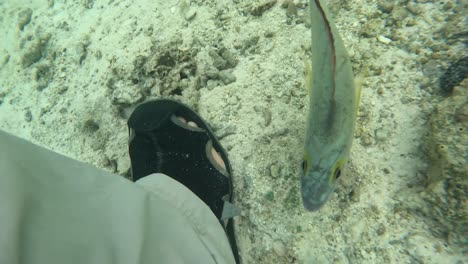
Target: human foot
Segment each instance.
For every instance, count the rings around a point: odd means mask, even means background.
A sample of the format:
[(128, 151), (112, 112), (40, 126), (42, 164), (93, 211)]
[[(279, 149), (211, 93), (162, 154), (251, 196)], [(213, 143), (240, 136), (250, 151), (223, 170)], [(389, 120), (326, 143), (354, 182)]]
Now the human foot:
[(232, 172), (226, 151), (222, 147), (209, 126), (199, 115), (188, 107), (176, 101), (165, 99), (160, 99), (143, 103), (136, 107), (128, 121), (128, 125), (130, 134), (129, 149), (132, 177), (133, 181), (154, 173), (162, 173), (176, 180), (188, 188), (210, 207), (216, 216), (221, 220), (225, 202), (231, 201), (232, 190), (231, 179)]
[[(212, 147), (211, 148), (211, 155), (218, 166), (222, 167), (224, 170), (226, 169), (225, 164), (219, 153)], [(178, 119), (183, 122), (190, 126), (195, 127), (199, 127), (196, 123), (192, 121), (188, 121), (183, 117), (179, 116)]]
[(185, 105), (176, 101), (168, 99), (158, 99), (145, 102), (136, 107), (128, 121), (129, 132), (130, 136), (129, 143), (129, 154), (131, 162), (132, 181), (136, 181), (141, 178), (154, 173), (163, 173), (184, 185), (208, 205), (214, 214), (225, 228), (235, 256), (238, 260), (238, 253), (234, 233), (234, 228), (232, 217), (239, 214), (239, 209), (232, 205), (232, 171), (227, 154), (206, 122), (195, 112)]

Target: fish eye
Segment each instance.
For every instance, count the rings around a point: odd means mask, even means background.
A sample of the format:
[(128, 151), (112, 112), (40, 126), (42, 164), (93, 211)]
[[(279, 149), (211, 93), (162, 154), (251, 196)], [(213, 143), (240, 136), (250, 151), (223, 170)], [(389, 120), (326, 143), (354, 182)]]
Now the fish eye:
[(335, 179), (338, 179), (341, 175), (341, 169), (339, 168), (338, 167), (335, 171), (334, 175)]
[(302, 162), (302, 166), (301, 164), (303, 172), (305, 172), (307, 168), (307, 162), (308, 161), (304, 160)]

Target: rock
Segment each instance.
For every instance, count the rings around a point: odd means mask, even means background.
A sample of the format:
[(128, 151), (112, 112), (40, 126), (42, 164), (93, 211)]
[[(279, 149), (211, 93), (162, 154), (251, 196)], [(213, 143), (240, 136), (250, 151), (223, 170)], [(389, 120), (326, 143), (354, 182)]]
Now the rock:
[(81, 4), (84, 5), (82, 6), (88, 9), (91, 9), (93, 7), (95, 0), (81, 0)]
[(22, 63), (23, 67), (27, 67), (39, 61), (42, 57), (42, 50), (43, 46), (41, 45), (40, 41), (35, 41), (28, 46), (26, 52), (23, 54), (22, 59)]
[(87, 43), (79, 42), (76, 47), (75, 49), (76, 51), (77, 64), (79, 64), (81, 65), (86, 58), (87, 56), (87, 48), (89, 44), (90, 43)]
[(238, 59), (236, 58), (235, 54), (230, 51), (227, 49), (226, 49), (221, 52), (221, 57), (227, 62), (227, 66), (230, 68), (234, 68), (238, 63)]
[(360, 240), (363, 234), (367, 227), (364, 220), (359, 220), (349, 225), (348, 231), (349, 237), (351, 242), (356, 242)]
[(385, 13), (391, 13), (392, 9), (393, 10), (395, 3), (393, 0), (383, 0), (378, 2), (378, 8), (384, 12)]
[(142, 99), (142, 96), (138, 88), (134, 85), (130, 85), (130, 84), (123, 81), (118, 81), (114, 84), (115, 88), (115, 89), (112, 93), (112, 102), (113, 104), (124, 105), (131, 105), (136, 103)]
[(216, 131), (215, 133), (218, 139), (221, 139), (229, 135), (235, 134), (237, 127), (234, 125), (226, 125), (228, 126), (223, 126), (223, 127), (217, 130)]
[(84, 130), (89, 133), (93, 133), (99, 130), (99, 125), (96, 121), (92, 119), (89, 119), (85, 121), (83, 127)]
[(219, 70), (223, 70), (226, 69), (227, 62), (214, 50), (210, 50), (209, 52), (209, 56), (213, 59), (213, 66)]
[(236, 81), (236, 77), (232, 72), (232, 70), (224, 70), (219, 72), (219, 78), (223, 83), (227, 85), (228, 84), (232, 83)]
[(380, 43), (387, 44), (387, 45), (391, 43), (392, 40), (391, 39), (386, 37), (382, 35), (379, 35), (377, 38), (377, 39)]
[(396, 21), (401, 21), (405, 19), (409, 15), (408, 12), (405, 7), (398, 5), (392, 11), (392, 18)]
[(454, 87), (459, 85), (464, 79), (468, 77), (468, 56), (466, 56), (453, 63), (441, 77), (439, 81), (440, 88), (443, 92), (447, 93), (451, 93), (452, 92)]
[(351, 201), (355, 202), (359, 202), (360, 200), (361, 193), (359, 189), (353, 189), (350, 194), (350, 197)]
[(462, 246), (466, 240), (464, 226), (468, 217), (468, 204), (466, 201), (468, 186), (468, 181), (465, 179), (468, 174), (468, 166), (465, 165), (468, 158), (468, 124), (467, 120), (457, 118), (457, 113), (463, 112), (466, 107), (468, 95), (468, 87), (464, 87), (460, 89), (455, 89), (452, 96), (446, 98), (437, 105), (429, 123), (430, 133), (425, 141), (425, 151), (428, 155), (430, 160), (427, 175), (426, 191), (422, 195), (425, 201), (429, 203), (428, 209), (431, 218), (438, 222), (442, 232), (450, 235), (451, 242)]
[(287, 17), (297, 17), (298, 13), (297, 8), (293, 1), (289, 1), (287, 7), (286, 13)]
[(278, 257), (284, 257), (286, 254), (286, 248), (283, 242), (277, 240), (273, 242), (273, 247), (272, 245), (273, 250)]
[(19, 30), (23, 30), (26, 25), (30, 23), (32, 14), (33, 13), (32, 9), (28, 8), (25, 8), (18, 13), (18, 22), (17, 22)]
[(122, 175), (126, 175), (128, 171), (129, 171), (131, 166), (130, 161), (130, 159), (126, 156), (122, 156), (124, 157), (119, 157), (117, 160), (117, 167), (116, 169), (118, 174)]
[(196, 15), (197, 11), (194, 7), (191, 7), (185, 12), (184, 17), (187, 21), (191, 21)]
[(273, 178), (279, 178), (280, 174), (280, 170), (281, 168), (278, 164), (274, 163), (275, 164), (270, 165), (270, 176)]
[(33, 70), (33, 78), (37, 83), (37, 91), (41, 91), (47, 87), (52, 80), (53, 76), (53, 72), (50, 67), (52, 67), (50, 63), (38, 63), (36, 67)]
[(381, 225), (380, 223), (376, 231), (377, 235), (381, 236), (385, 234), (386, 230), (386, 229), (385, 225), (381, 223)]
[(205, 73), (208, 78), (213, 79), (217, 79), (219, 76), (219, 70), (217, 68), (213, 67), (209, 67), (209, 68), (205, 70)]
[(379, 142), (383, 142), (389, 139), (390, 137), (391, 131), (388, 129), (384, 127), (382, 127), (375, 130), (375, 140)]
[(21, 64), (22, 62), (23, 67), (27, 67), (37, 62), (43, 58), (44, 57), (46, 48), (51, 36), (50, 34), (45, 34), (45, 35), (38, 37), (34, 40), (24, 45), (26, 50), (23, 55), (21, 59)]
[(264, 12), (268, 10), (274, 6), (276, 4), (276, 0), (269, 0), (267, 1), (266, 1), (256, 4), (253, 5), (250, 10), (250, 13), (255, 16), (262, 16)]
[(31, 122), (32, 120), (32, 114), (30, 109), (28, 109), (25, 114), (25, 121), (27, 122)]
[(255, 106), (254, 105), (254, 110), (258, 113), (260, 113), (264, 119), (264, 123), (263, 126), (266, 127), (271, 123), (272, 115), (271, 110), (265, 107)]
[(450, 16), (449, 15), (448, 20), (444, 27), (442, 28), (441, 32), (446, 39), (447, 39), (449, 43), (455, 41), (461, 41), (463, 42), (466, 37), (468, 33), (468, 24), (466, 18), (466, 6), (463, 10), (463, 5), (459, 5), (462, 9), (459, 14), (457, 11), (456, 15)]

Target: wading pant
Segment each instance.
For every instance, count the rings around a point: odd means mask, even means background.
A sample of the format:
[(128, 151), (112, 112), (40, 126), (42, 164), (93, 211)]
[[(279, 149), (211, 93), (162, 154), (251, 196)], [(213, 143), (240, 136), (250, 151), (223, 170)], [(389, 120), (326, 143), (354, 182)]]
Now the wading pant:
[(0, 132), (0, 263), (10, 264), (21, 263), (47, 264), (64, 263), (93, 264), (120, 263), (124, 264), (143, 263), (168, 264), (187, 263), (234, 263), (234, 258), (224, 231), (209, 207), (183, 185), (163, 174), (154, 174), (143, 178), (135, 184), (128, 180), (58, 154), (1, 131)]

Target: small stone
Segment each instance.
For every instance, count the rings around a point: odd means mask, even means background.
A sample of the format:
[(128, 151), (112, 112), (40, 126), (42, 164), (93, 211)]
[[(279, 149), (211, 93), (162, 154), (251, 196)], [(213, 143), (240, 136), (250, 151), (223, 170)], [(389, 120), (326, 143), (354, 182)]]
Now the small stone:
[(350, 241), (355, 242), (355, 241), (359, 241), (363, 235), (363, 234), (367, 229), (366, 223), (365, 223), (364, 219), (360, 219), (355, 222), (350, 224), (348, 229), (348, 233), (350, 237)]
[(26, 25), (30, 23), (32, 14), (33, 13), (32, 9), (28, 8), (26, 8), (24, 9), (18, 13), (18, 28), (21, 30), (23, 30)]
[(10, 60), (10, 56), (7, 51), (4, 51), (2, 55), (0, 55), (0, 67), (1, 67), (7, 64)]
[(379, 35), (377, 38), (377, 39), (380, 43), (387, 44), (387, 45), (391, 43), (392, 40), (391, 39), (386, 37), (382, 35)]
[(36, 42), (31, 43), (22, 57), (22, 63), (23, 67), (27, 67), (37, 62), (42, 58), (43, 52), (42, 47), (43, 49), (43, 47), (39, 41), (34, 41)]
[(272, 114), (270, 110), (271, 109), (265, 108), (267, 107), (254, 106), (254, 110), (258, 113), (260, 113), (264, 119), (264, 121), (265, 121), (263, 125), (266, 127), (267, 126), (271, 123)]
[(384, 88), (383, 87), (379, 87), (377, 90), (377, 92), (380, 96), (381, 95), (384, 93)]
[(233, 68), (238, 64), (238, 60), (234, 54), (235, 53), (233, 53), (227, 49), (223, 51), (222, 50), (221, 56), (227, 63), (229, 68)]
[(457, 122), (465, 123), (468, 122), (468, 104), (464, 104), (455, 111), (454, 117)]
[(226, 69), (227, 62), (214, 50), (210, 50), (209, 52), (209, 56), (213, 59), (213, 66), (217, 68), (218, 70), (222, 70)]
[(76, 62), (81, 65), (86, 58), (87, 56), (88, 50), (88, 46), (91, 44), (89, 40), (89, 36), (85, 36), (82, 41), (78, 42), (76, 46), (75, 45), (76, 58)]
[(281, 167), (277, 164), (275, 163), (270, 166), (270, 176), (273, 178), (279, 178), (280, 176), (280, 171)]
[(287, 17), (296, 17), (298, 14), (297, 8), (295, 4), (294, 4), (291, 0), (288, 4), (286, 12)]
[(380, 236), (382, 236), (384, 233), (385, 235), (386, 229), (385, 225), (381, 223), (378, 227), (376, 231), (376, 233)]
[(270, 31), (266, 31), (265, 33), (264, 31), (264, 36), (265, 38), (269, 38), (274, 37), (274, 32)]
[(89, 120), (86, 120), (83, 126), (83, 129), (88, 132), (93, 133), (99, 130), (99, 124), (95, 121), (91, 119), (87, 119)]
[(370, 146), (372, 143), (372, 137), (368, 134), (364, 134), (363, 136), (362, 134), (361, 140), (361, 144), (364, 146)]
[(276, 129), (272, 132), (267, 135), (272, 138), (283, 136), (289, 133), (289, 129), (286, 127), (281, 127)]
[(219, 70), (217, 68), (213, 67), (208, 67), (210, 68), (206, 69), (205, 73), (208, 78), (213, 79), (217, 79), (219, 76)]
[(235, 134), (237, 127), (234, 125), (228, 125), (216, 130), (216, 132), (215, 133), (218, 139), (221, 139), (229, 135)]
[(131, 160), (126, 157), (119, 157), (117, 161), (117, 173), (121, 175), (125, 175), (129, 170), (131, 166), (130, 161)]
[(262, 16), (264, 12), (268, 10), (274, 6), (276, 2), (276, 0), (270, 0), (262, 3), (257, 4), (253, 6), (252, 6), (250, 11), (252, 15), (257, 16)]
[(41, 91), (47, 87), (52, 80), (54, 74), (51, 69), (51, 65), (48, 63), (38, 63), (36, 67), (33, 70), (33, 78), (37, 83), (37, 91)]
[(468, 56), (466, 56), (453, 63), (442, 76), (439, 81), (440, 87), (441, 90), (446, 93), (450, 93), (452, 92), (454, 87), (459, 85), (467, 76), (468, 78)]
[(224, 70), (219, 72), (219, 78), (223, 83), (227, 85), (228, 84), (232, 83), (236, 81), (236, 77), (232, 72), (231, 70)]
[(386, 129), (383, 128), (379, 128), (375, 130), (375, 138), (377, 141), (382, 142), (386, 140), (390, 137), (390, 131)]
[(219, 81), (217, 80), (208, 80), (206, 86), (208, 90), (212, 90), (219, 85)]
[(385, 13), (390, 13), (393, 9), (395, 4), (393, 0), (382, 0), (384, 1), (379, 1), (378, 6), (378, 8), (384, 12)]
[(112, 93), (112, 102), (113, 104), (122, 105), (132, 105), (138, 102), (142, 99), (142, 93), (141, 95), (139, 88), (134, 85), (129, 85), (128, 83), (119, 80), (114, 84), (115, 88), (113, 92)]
[(267, 192), (265, 195), (265, 199), (271, 202), (272, 201), (274, 200), (274, 193), (271, 191)]
[(243, 53), (248, 50), (252, 49), (256, 48), (255, 47), (258, 43), (260, 39), (260, 37), (258, 36), (253, 36), (243, 41), (243, 43), (241, 53)]
[(93, 8), (93, 7), (95, 0), (81, 0), (81, 4), (86, 8), (89, 9)]
[(98, 60), (100, 60), (102, 57), (102, 52), (99, 50), (97, 50), (94, 55), (96, 56), (94, 57)]
[(396, 21), (401, 21), (408, 17), (408, 12), (405, 8), (401, 6), (397, 6), (397, 7), (393, 9), (392, 14), (393, 19)]
[(353, 189), (350, 194), (350, 197), (351, 201), (355, 202), (359, 202), (361, 193), (360, 193), (359, 189)]
[(406, 7), (408, 11), (412, 13), (413, 15), (417, 15), (421, 13), (423, 9), (417, 4), (415, 3), (409, 2)]
[(196, 15), (197, 11), (194, 7), (190, 7), (185, 13), (184, 17), (187, 21), (191, 21)]
[(454, 3), (448, 2), (446, 2), (443, 6), (443, 10), (446, 11), (450, 10), (454, 8)]
[(277, 240), (273, 242), (273, 250), (278, 257), (282, 257), (286, 255), (286, 249), (284, 243), (278, 240)]
[(31, 122), (32, 118), (32, 114), (30, 110), (28, 109), (25, 114), (25, 121), (27, 122)]

